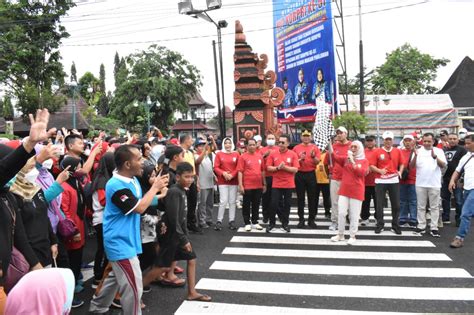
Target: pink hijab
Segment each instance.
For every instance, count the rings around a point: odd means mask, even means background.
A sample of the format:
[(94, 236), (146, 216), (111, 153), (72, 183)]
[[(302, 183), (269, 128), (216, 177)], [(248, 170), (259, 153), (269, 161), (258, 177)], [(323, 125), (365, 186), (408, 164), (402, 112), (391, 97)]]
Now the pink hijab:
[(62, 315), (70, 313), (74, 289), (74, 277), (70, 269), (56, 268), (50, 268), (32, 271), (26, 274), (15, 286), (8, 295), (5, 311), (5, 315), (28, 315), (35, 314)]

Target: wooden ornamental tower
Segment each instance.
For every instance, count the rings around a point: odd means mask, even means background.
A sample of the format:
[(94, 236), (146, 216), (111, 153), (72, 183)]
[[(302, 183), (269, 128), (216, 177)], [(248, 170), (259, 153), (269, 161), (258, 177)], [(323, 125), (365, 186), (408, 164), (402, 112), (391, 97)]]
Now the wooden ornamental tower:
[(235, 140), (248, 139), (258, 134), (264, 138), (268, 132), (279, 134), (280, 130), (275, 118), (274, 107), (281, 105), (285, 95), (283, 89), (273, 86), (276, 81), (276, 76), (275, 72), (271, 70), (265, 71), (267, 67), (268, 59), (266, 54), (259, 55), (252, 52), (251, 46), (247, 44), (240, 21), (235, 21), (235, 28), (236, 31), (234, 60), (235, 64), (234, 77), (235, 83), (234, 100), (235, 110), (233, 111), (234, 133)]

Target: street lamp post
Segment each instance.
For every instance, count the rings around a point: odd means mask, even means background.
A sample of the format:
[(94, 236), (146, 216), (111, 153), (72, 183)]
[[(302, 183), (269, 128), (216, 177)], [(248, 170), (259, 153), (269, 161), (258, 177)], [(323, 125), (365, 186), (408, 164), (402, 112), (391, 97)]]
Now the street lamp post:
[[(147, 123), (147, 132), (151, 131), (150, 130), (151, 125), (150, 120), (150, 112), (154, 105), (156, 105), (158, 109), (159, 108), (161, 104), (160, 103), (158, 100), (154, 103), (152, 101), (149, 95), (148, 95), (146, 99), (146, 102), (142, 102), (143, 105), (146, 111)], [(134, 101), (133, 106), (137, 108), (139, 105), (139, 103), (136, 99), (135, 102)]]
[[(223, 68), (222, 45), (221, 29), (227, 27), (228, 25), (227, 21), (221, 20), (216, 23), (207, 13), (207, 11), (215, 10), (221, 8), (222, 4), (222, 0), (206, 0), (207, 8), (206, 10), (194, 10), (191, 0), (180, 0), (178, 4), (178, 9), (180, 14), (184, 14), (192, 16), (196, 18), (201, 18), (207, 21), (212, 23), (216, 26), (217, 30), (218, 42), (218, 46), (220, 69), (221, 84), (222, 106), (222, 111), (220, 106), (219, 93), (217, 93), (218, 103), (218, 110), (220, 123), (219, 125), (220, 129), (221, 137), (225, 137), (226, 130), (225, 113), (225, 102), (224, 89)], [(218, 91), (219, 87), (218, 76), (216, 75), (216, 85)], [(217, 75), (217, 67), (215, 64), (216, 68), (216, 73)]]
[[(375, 106), (376, 114), (376, 132), (377, 142), (377, 146), (380, 147), (380, 131), (379, 112), (379, 103), (380, 101), (379, 90), (376, 90), (376, 95), (374, 95), (372, 100)], [(389, 105), (390, 101), (385, 90), (385, 95), (383, 99), (381, 100), (383, 101), (385, 105)], [(363, 103), (364, 105), (369, 103), (371, 101), (367, 100), (368, 101), (364, 100)]]
[(73, 94), (72, 95), (73, 106), (72, 109), (72, 125), (73, 129), (76, 129), (76, 102), (75, 98), (76, 90), (78, 86), (77, 82), (74, 80), (73, 79), (70, 83), (70, 85), (72, 89)]

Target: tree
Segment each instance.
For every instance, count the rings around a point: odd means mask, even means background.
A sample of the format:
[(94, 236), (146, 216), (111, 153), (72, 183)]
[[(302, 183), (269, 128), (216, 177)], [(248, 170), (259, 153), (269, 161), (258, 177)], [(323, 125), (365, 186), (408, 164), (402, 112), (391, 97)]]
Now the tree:
[(70, 69), (71, 73), (70, 80), (72, 82), (77, 82), (77, 72), (76, 67), (74, 61), (73, 62), (71, 66), (71, 71)]
[[(354, 78), (348, 79), (347, 90), (347, 94), (352, 94), (359, 95), (360, 89), (360, 73), (357, 73)], [(367, 92), (371, 89), (372, 83), (372, 78), (374, 71), (375, 70), (367, 71), (366, 70), (365, 66), (364, 68), (364, 95), (367, 95)], [(346, 94), (345, 83), (341, 77), (338, 81), (339, 87), (339, 94), (341, 95)]]
[(64, 27), (60, 24), (60, 20), (75, 3), (68, 0), (46, 1), (12, 1), (0, 0), (0, 50), (0, 81), (7, 86), (7, 90), (18, 100), (17, 107), (23, 115), (34, 112), (39, 108), (44, 107), (54, 112), (62, 102), (61, 97), (57, 97), (52, 91), (52, 86), (63, 84), (65, 74), (63, 70), (59, 48), (62, 39), (69, 36)]
[[(150, 111), (151, 123), (164, 130), (174, 122), (173, 113), (177, 111), (183, 112), (188, 110), (188, 101), (201, 85), (201, 78), (199, 70), (184, 59), (182, 55), (161, 46), (152, 45), (145, 51), (129, 55), (126, 59), (128, 66), (127, 75), (115, 91), (115, 95), (110, 104), (110, 109), (113, 116), (129, 127), (136, 126), (137, 122), (143, 126), (146, 121), (146, 114), (145, 105), (148, 95), (153, 102), (159, 102), (160, 106), (153, 106)], [(135, 101), (139, 102), (137, 107), (133, 106)]]
[(387, 55), (385, 63), (375, 69), (375, 73), (372, 79), (373, 87), (374, 92), (386, 90), (387, 94), (422, 94), (433, 93), (437, 91), (436, 87), (430, 85), (436, 78), (438, 68), (447, 64), (449, 60), (444, 58), (438, 59), (426, 54), (422, 53), (417, 49), (408, 44), (404, 44)]
[(14, 109), (12, 104), (11, 99), (9, 96), (5, 96), (3, 102), (3, 117), (4, 117), (6, 121), (13, 120), (14, 116)]
[(103, 62), (100, 67), (99, 78), (99, 86), (98, 91), (99, 95), (99, 99), (98, 103), (96, 107), (99, 114), (103, 116), (107, 116), (109, 109), (109, 100), (106, 93), (105, 76), (105, 68)]
[(360, 134), (366, 133), (368, 126), (368, 118), (356, 112), (352, 112), (344, 112), (333, 120), (334, 127), (337, 128), (343, 125), (348, 131), (348, 137), (353, 131), (354, 135), (353, 138), (357, 139)]
[(120, 58), (118, 52), (116, 52), (114, 58), (114, 80), (116, 89), (118, 87), (117, 80), (117, 76), (119, 71), (120, 65)]

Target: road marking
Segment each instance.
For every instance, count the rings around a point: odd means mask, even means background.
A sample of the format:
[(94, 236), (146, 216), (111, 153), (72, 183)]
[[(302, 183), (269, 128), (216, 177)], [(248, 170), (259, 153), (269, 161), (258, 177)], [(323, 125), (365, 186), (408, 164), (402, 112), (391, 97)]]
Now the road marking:
[[(299, 216), (296, 214), (290, 214), (289, 217), (291, 219), (299, 219)], [(385, 215), (384, 218), (384, 220), (390, 220), (390, 221), (392, 220), (392, 216), (390, 215)], [(316, 219), (328, 219), (324, 216), (326, 215), (318, 215), (317, 214)], [(305, 217), (306, 219), (306, 214)]]
[(184, 301), (175, 313), (176, 315), (199, 314), (240, 314), (244, 315), (257, 314), (316, 314), (341, 315), (366, 315), (364, 314), (373, 315), (416, 315), (420, 313), (390, 312), (353, 311), (348, 310), (303, 308), (284, 307), (272, 306), (250, 305), (235, 304), (225, 303), (205, 302)]
[(219, 279), (202, 278), (195, 287), (199, 290), (209, 290), (233, 292), (239, 292), (265, 294), (297, 295), (300, 296), (317, 296), (353, 298), (382, 299), (419, 300), (446, 301), (474, 301), (474, 288), (454, 288), (410, 287), (388, 286), (335, 285), (327, 284), (317, 284), (278, 282), (254, 281)]
[[(379, 234), (375, 234), (373, 229), (371, 230), (360, 230), (357, 232), (357, 236), (376, 236), (399, 237), (421, 237), (421, 234), (415, 234), (411, 232), (406, 232), (399, 235), (393, 233), (387, 230), (386, 230)], [(338, 233), (338, 231), (334, 231), (326, 229), (322, 230), (323, 229), (291, 229), (291, 234), (312, 235), (334, 235)], [(265, 230), (257, 230), (253, 229), (249, 232), (245, 231), (245, 228), (242, 227), (238, 229), (238, 232), (245, 233), (257, 233), (261, 234), (266, 233)], [(277, 228), (272, 234), (287, 234), (287, 232)], [(346, 229), (345, 235), (349, 235), (349, 231)]]
[(421, 253), (399, 252), (375, 252), (357, 251), (309, 250), (279, 249), (258, 248), (226, 247), (221, 254), (228, 255), (257, 256), (274, 257), (284, 257), (307, 258), (350, 259), (373, 260), (407, 261), (453, 261), (446, 254), (440, 253)]
[[(280, 237), (260, 237), (238, 236), (234, 236), (230, 241), (234, 243), (246, 243), (269, 244), (277, 244), (314, 245), (323, 245), (346, 246), (347, 242), (346, 241), (338, 242), (333, 242), (329, 239), (302, 238)], [(392, 247), (436, 247), (433, 243), (429, 241), (405, 240), (376, 240), (358, 239), (356, 243), (351, 246), (369, 246)]]
[(369, 276), (394, 277), (410, 277), (433, 278), (473, 278), (466, 270), (460, 268), (434, 268), (412, 267), (386, 267), (364, 266), (332, 265), (317, 265), (295, 264), (263, 263), (225, 261), (216, 261), (211, 265), (210, 269), (221, 270), (251, 272), (265, 272), (291, 274), (331, 275)]

